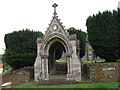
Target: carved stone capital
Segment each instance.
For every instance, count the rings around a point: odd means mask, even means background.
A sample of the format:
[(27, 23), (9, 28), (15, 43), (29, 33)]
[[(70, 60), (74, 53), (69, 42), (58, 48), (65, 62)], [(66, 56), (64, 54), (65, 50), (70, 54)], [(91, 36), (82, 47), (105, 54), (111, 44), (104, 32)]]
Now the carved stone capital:
[(66, 57), (72, 57), (72, 54), (70, 53), (66, 53)]
[(68, 35), (70, 36), (70, 40), (77, 40), (77, 35), (75, 34), (70, 34), (72, 35)]
[(37, 39), (37, 43), (42, 43), (42, 39), (44, 38), (38, 37)]

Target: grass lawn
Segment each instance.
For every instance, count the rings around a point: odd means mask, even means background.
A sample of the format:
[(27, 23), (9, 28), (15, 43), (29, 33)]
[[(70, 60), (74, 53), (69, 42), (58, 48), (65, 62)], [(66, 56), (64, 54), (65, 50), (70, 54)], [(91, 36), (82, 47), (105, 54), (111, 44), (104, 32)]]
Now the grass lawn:
[[(101, 63), (106, 61), (104, 60), (91, 60), (87, 61), (83, 61), (83, 64), (88, 64), (97, 63)], [(116, 61), (119, 62), (120, 62), (120, 58), (119, 60)]]
[[(30, 83), (25, 83), (21, 85), (11, 87), (14, 88), (118, 88), (118, 82), (102, 83), (96, 83), (82, 84), (74, 84), (62, 85), (58, 85), (52, 86), (54, 85), (50, 86), (38, 86), (38, 83), (34, 82), (28, 82)], [(120, 84), (120, 83), (119, 82), (119, 84)]]
[(56, 62), (56, 64), (63, 64), (67, 63), (67, 61), (64, 61), (60, 62)]
[(97, 62), (95, 63), (106, 62), (103, 60), (93, 60), (89, 61), (83, 61), (84, 64), (91, 64)]

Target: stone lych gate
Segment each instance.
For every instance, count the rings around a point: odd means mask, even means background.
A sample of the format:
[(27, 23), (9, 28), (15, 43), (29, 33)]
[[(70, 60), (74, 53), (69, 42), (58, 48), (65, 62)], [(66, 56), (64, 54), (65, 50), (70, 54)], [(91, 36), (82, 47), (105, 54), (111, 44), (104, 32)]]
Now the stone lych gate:
[[(58, 5), (54, 3), (53, 5), (54, 9), (54, 15), (52, 20), (45, 34), (42, 38), (37, 38), (37, 57), (34, 64), (34, 77), (35, 81), (44, 80), (49, 80), (50, 78), (50, 70), (54, 69), (55, 63), (55, 56), (56, 50), (60, 44), (65, 49), (67, 65), (67, 70), (66, 79), (69, 80), (76, 80), (81, 81), (81, 63), (79, 55), (80, 51), (79, 46), (79, 42), (80, 42), (77, 38), (76, 34), (69, 35), (69, 33), (64, 28), (64, 27), (58, 18), (56, 11), (56, 8)], [(49, 67), (50, 62), (52, 62), (51, 67)], [(64, 68), (63, 66), (62, 68)]]

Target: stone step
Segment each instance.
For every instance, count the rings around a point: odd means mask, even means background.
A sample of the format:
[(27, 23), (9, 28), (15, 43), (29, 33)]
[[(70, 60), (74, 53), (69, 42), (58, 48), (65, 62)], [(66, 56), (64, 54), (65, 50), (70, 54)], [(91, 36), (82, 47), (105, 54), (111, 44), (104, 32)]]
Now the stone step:
[(70, 84), (71, 82), (67, 80), (59, 80), (51, 79), (49, 80), (45, 80), (39, 83), (39, 85), (59, 85)]
[(59, 76), (55, 75), (57, 76), (50, 76), (50, 79), (48, 80), (43, 80), (39, 83), (42, 85), (55, 85), (62, 84), (66, 84), (70, 83), (70, 81), (66, 79), (66, 77), (62, 75), (57, 75)]
[(43, 80), (42, 82), (71, 82), (69, 80), (63, 79), (51, 79), (47, 80)]

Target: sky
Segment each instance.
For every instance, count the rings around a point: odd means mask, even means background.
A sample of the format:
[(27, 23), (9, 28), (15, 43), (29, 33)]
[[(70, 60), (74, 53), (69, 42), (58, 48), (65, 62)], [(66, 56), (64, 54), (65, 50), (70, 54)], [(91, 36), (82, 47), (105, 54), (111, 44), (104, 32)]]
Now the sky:
[(54, 2), (58, 4), (57, 11), (58, 18), (62, 20), (60, 21), (63, 22), (63, 27), (64, 25), (66, 30), (67, 29), (71, 27), (75, 27), (77, 29), (81, 29), (81, 30), (86, 32), (87, 28), (85, 24), (86, 24), (86, 20), (88, 17), (89, 16), (98, 13), (99, 11), (102, 12), (106, 10), (108, 10), (112, 11), (113, 9), (117, 9), (119, 0), (0, 0), (0, 54), (3, 54), (5, 50), (4, 38), (5, 34), (15, 31), (17, 31), (28, 28), (28, 29), (36, 31), (40, 31), (44, 33), (47, 29), (49, 23), (50, 25), (50, 20), (52, 20), (53, 12), (54, 10), (52, 6)]

